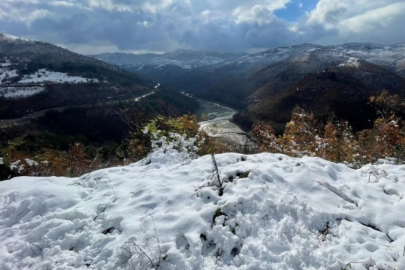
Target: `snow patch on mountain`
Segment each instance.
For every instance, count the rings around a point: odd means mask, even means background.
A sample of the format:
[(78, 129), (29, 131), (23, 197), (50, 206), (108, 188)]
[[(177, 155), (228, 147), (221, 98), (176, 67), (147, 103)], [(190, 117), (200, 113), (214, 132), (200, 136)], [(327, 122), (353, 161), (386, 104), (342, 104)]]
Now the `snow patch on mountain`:
[(46, 82), (63, 83), (99, 83), (99, 79), (94, 79), (86, 78), (78, 76), (71, 76), (65, 73), (50, 71), (46, 69), (41, 69), (30, 75), (24, 75), (22, 79), (18, 82), (21, 83), (42, 83)]
[(359, 60), (361, 59), (354, 57), (350, 57), (347, 61), (339, 65), (341, 67), (352, 67), (359, 68), (360, 64)]
[(179, 49), (168, 53), (160, 54), (148, 54), (142, 55), (118, 53), (108, 54), (109, 53), (92, 56), (93, 57), (100, 60), (117, 65), (125, 67), (134, 67), (140, 70), (144, 69), (147, 65), (153, 66), (154, 69), (162, 69), (169, 66), (174, 66), (179, 67), (182, 69), (190, 69), (219, 64), (224, 62), (229, 59), (232, 59), (241, 55), (242, 54), (229, 54), (213, 53), (196, 51), (192, 51)]
[(7, 79), (10, 79), (18, 76), (18, 71), (13, 69), (10, 69), (8, 63), (5, 64), (4, 63), (2, 67), (0, 67), (0, 84)]
[(278, 154), (260, 154), (247, 156), (233, 153), (216, 155), (219, 177), (225, 186), (223, 196), (219, 196), (210, 155), (193, 160), (183, 153), (170, 147), (153, 153), (146, 159), (128, 166), (99, 170), (78, 178), (36, 177), (20, 177), (0, 183), (0, 269), (133, 269), (141, 263), (147, 267), (160, 262), (160, 269), (340, 269), (350, 263), (353, 269), (404, 269), (405, 223), (404, 209), (405, 179), (405, 167), (387, 163), (366, 166), (358, 170), (316, 158), (292, 158)]
[[(20, 76), (18, 70), (13, 69), (13, 64), (7, 61), (6, 63), (1, 63), (0, 70), (0, 97), (9, 98), (24, 98), (32, 96), (45, 91), (44, 82), (59, 83), (68, 83), (72, 84), (87, 83), (99, 83), (99, 80), (97, 79), (86, 78), (78, 76), (70, 76), (65, 73), (50, 71), (46, 69), (41, 69), (34, 73), (33, 74), (25, 75), (18, 81), (14, 82), (13, 78)], [(103, 82), (108, 83), (106, 80)]]
[(40, 93), (46, 90), (43, 86), (6, 86), (4, 87), (0, 87), (0, 97), (11, 98), (24, 98), (32, 96)]
[(4, 39), (3, 40), (15, 41), (19, 40), (28, 41), (27, 39), (22, 38), (7, 34), (3, 33), (0, 33), (0, 40)]

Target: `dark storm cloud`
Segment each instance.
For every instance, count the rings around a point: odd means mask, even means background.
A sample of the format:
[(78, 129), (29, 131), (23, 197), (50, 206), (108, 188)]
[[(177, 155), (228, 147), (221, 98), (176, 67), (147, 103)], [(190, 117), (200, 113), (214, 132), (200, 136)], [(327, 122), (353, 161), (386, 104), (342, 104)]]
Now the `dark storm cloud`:
[(228, 51), (245, 51), (253, 49), (295, 44), (303, 42), (338, 43), (350, 41), (401, 42), (405, 34), (403, 28), (397, 25), (404, 25), (405, 2), (390, 0), (385, 1), (367, 0), (356, 2), (349, 0), (320, 0), (313, 10), (308, 10), (296, 21), (290, 21), (273, 15), (279, 10), (284, 9), (283, 14), (288, 14), (288, 7), (294, 4), (305, 8), (305, 2), (285, 0), (221, 0), (88, 0), (84, 1), (76, 0), (55, 1), (41, 0), (1, 0), (0, 5), (0, 31), (29, 38), (47, 41), (78, 50), (83, 53), (90, 53), (95, 50), (158, 51), (168, 51), (179, 47), (203, 50)]

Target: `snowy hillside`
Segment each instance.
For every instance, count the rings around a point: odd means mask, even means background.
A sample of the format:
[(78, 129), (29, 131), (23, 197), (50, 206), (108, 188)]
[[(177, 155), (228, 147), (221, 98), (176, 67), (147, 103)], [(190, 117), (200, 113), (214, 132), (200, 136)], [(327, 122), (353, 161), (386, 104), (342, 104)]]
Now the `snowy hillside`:
[(160, 269), (341, 269), (351, 263), (352, 269), (405, 269), (405, 218), (404, 214), (405, 166), (382, 164), (355, 170), (317, 158), (305, 158), (298, 159), (276, 154), (262, 154), (247, 156), (229, 153), (216, 156), (220, 176), (225, 185), (223, 197), (218, 195), (210, 155), (191, 160), (174, 150), (156, 152), (143, 161), (124, 167), (100, 170), (75, 179), (50, 177), (35, 178), (21, 177), (0, 183), (0, 243), (0, 269), (145, 269), (158, 264)]
[[(21, 98), (31, 101), (23, 103), (24, 108), (15, 109), (6, 104), (1, 104), (0, 107), (7, 108), (6, 116), (16, 118), (22, 115), (16, 111), (23, 112), (33, 110), (39, 110), (62, 105), (59, 103), (70, 104), (82, 104), (99, 100), (107, 100), (115, 96), (131, 95), (135, 97), (140, 96), (153, 89), (154, 83), (150, 80), (95, 59), (71, 52), (66, 49), (47, 43), (32, 41), (0, 33), (0, 101), (12, 103)], [(81, 91), (83, 95), (76, 95), (76, 91)], [(1, 119), (5, 115), (0, 115)]]
[(3, 33), (0, 33), (0, 40), (16, 41), (27, 41), (29, 40), (25, 39), (11, 35)]
[(237, 54), (215, 53), (196, 51), (178, 49), (174, 51), (162, 54), (139, 54), (111, 53), (107, 53), (91, 56), (97, 59), (109, 63), (128, 68), (131, 67), (136, 68), (140, 70), (144, 69), (148, 65), (152, 66), (156, 69), (161, 69), (167, 66), (174, 66), (183, 69), (189, 69), (218, 64), (230, 59), (240, 56), (244, 54)]
[(78, 76), (69, 76), (68, 74), (59, 72), (51, 71), (45, 69), (41, 69), (36, 72), (36, 73), (28, 75), (26, 75), (18, 82), (21, 83), (43, 83), (49, 81), (47, 82), (62, 83), (99, 83), (98, 79), (93, 79), (85, 78)]
[(378, 44), (362, 43), (350, 43), (337, 46), (332, 46), (332, 49), (352, 55), (375, 64), (386, 68), (394, 71), (404, 76), (405, 74), (405, 44), (402, 43), (388, 46)]
[[(72, 84), (87, 83), (99, 83), (99, 79), (91, 79), (78, 76), (70, 76), (65, 73), (50, 71), (46, 69), (41, 69), (34, 73), (35, 74), (25, 75), (19, 80), (10, 85), (9, 84), (8, 80), (12, 79), (19, 76), (18, 71), (11, 68), (12, 64), (8, 62), (0, 65), (0, 97), (11, 98), (23, 98), (35, 95), (44, 91), (45, 91), (44, 83), (60, 83), (58, 84), (66, 83)], [(3, 82), (4, 86), (1, 86)]]

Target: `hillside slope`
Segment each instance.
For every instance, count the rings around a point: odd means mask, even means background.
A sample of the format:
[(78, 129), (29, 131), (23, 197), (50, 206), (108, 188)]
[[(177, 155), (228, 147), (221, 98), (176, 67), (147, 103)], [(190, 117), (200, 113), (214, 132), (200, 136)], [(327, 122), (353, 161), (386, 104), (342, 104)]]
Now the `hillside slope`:
[[(290, 79), (293, 72), (283, 73), (272, 80), (266, 85), (249, 97), (251, 103), (248, 109), (253, 118), (261, 120), (268, 120), (283, 128), (286, 122), (290, 120), (292, 110), (298, 105), (306, 110), (314, 113), (318, 119), (327, 119), (333, 115), (340, 119), (346, 119), (355, 130), (361, 130), (369, 127), (369, 121), (374, 119), (375, 113), (372, 107), (368, 103), (370, 96), (379, 96), (384, 89), (393, 94), (405, 95), (405, 78), (395, 73), (365, 61), (355, 58), (353, 58), (337, 66), (310, 73)], [(290, 82), (288, 83), (283, 83), (281, 77)]]
[(129, 70), (143, 73), (176, 90), (189, 92), (205, 98), (225, 103), (236, 108), (246, 108), (252, 100), (247, 98), (264, 87), (271, 88), (271, 94), (280, 92), (292, 84), (302, 79), (310, 73), (319, 72), (326, 68), (334, 68), (349, 62), (358, 60), (380, 67), (382, 73), (395, 73), (400, 76), (405, 77), (405, 44), (397, 44), (388, 46), (366, 43), (349, 43), (335, 46), (322, 46), (311, 44), (304, 44), (293, 46), (275, 48), (259, 53), (246, 55), (230, 54), (217, 54), (179, 50), (171, 53), (159, 55), (151, 54), (142, 55), (120, 54), (103, 54), (94, 57), (110, 63), (119, 65)]
[(148, 66), (153, 66), (156, 70), (168, 66), (176, 66), (185, 69), (192, 69), (215, 64), (221, 63), (227, 60), (241, 56), (244, 54), (221, 53), (197, 51), (178, 49), (171, 52), (160, 54), (141, 54), (119, 53), (105, 53), (97, 55), (92, 55), (91, 57), (119, 66), (129, 68), (135, 68), (141, 72)]
[(350, 43), (342, 45), (333, 46), (336, 51), (342, 51), (355, 57), (358, 57), (380, 66), (384, 67), (393, 71), (405, 77), (405, 44), (401, 43), (388, 46), (380, 45), (382, 44), (364, 43)]
[(351, 263), (351, 269), (404, 269), (405, 219), (403, 214), (405, 186), (405, 166), (381, 164), (354, 170), (342, 164), (336, 164), (317, 158), (291, 158), (277, 154), (262, 154), (247, 156), (229, 153), (216, 156), (220, 177), (225, 183), (224, 196), (218, 196), (218, 191), (212, 184), (214, 180), (211, 157), (206, 156), (193, 160), (169, 148), (154, 153), (143, 161), (127, 166), (96, 171), (78, 178), (17, 178), (0, 183), (0, 202), (2, 206), (0, 214), (0, 268), (6, 270), (17, 269), (148, 269), (159, 264), (159, 269), (326, 269), (339, 270)]
[(150, 80), (98, 60), (74, 53), (62, 48), (46, 43), (27, 40), (0, 33), (0, 112), (1, 118), (13, 118), (20, 117), (29, 112), (50, 108), (74, 105), (90, 104), (105, 101), (125, 99), (140, 96), (149, 92), (153, 91), (155, 84)]
[[(370, 62), (359, 57), (354, 57), (345, 50), (340, 50), (333, 47), (325, 47), (309, 44), (303, 44), (297, 46), (276, 48), (262, 53), (243, 57), (222, 65), (210, 66), (191, 72), (187, 81), (190, 85), (180, 86), (197, 95), (221, 101), (233, 106), (246, 107), (257, 100), (274, 97), (274, 95), (284, 92), (310, 74), (322, 73), (327, 69), (335, 69), (335, 73), (344, 72), (340, 67), (356, 68), (356, 77), (361, 80), (365, 88), (384, 85), (388, 90), (403, 91), (405, 78), (395, 71), (384, 66)], [(394, 83), (390, 81), (394, 74), (398, 76)], [(197, 83), (191, 86), (191, 82)], [(362, 77), (367, 78), (366, 82)], [(404, 82), (399, 83), (400, 79)]]

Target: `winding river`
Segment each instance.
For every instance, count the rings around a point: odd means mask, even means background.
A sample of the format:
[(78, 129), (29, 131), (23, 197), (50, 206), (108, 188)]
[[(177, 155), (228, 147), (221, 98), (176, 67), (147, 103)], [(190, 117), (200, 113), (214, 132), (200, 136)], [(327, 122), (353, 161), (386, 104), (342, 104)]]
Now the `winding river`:
[(238, 145), (243, 146), (246, 144), (246, 133), (242, 130), (235, 124), (230, 121), (236, 112), (236, 111), (228, 107), (223, 106), (215, 103), (199, 100), (200, 108), (197, 113), (198, 116), (204, 115), (207, 120), (199, 122), (202, 130), (206, 132), (209, 136), (218, 138), (222, 138), (238, 144)]

